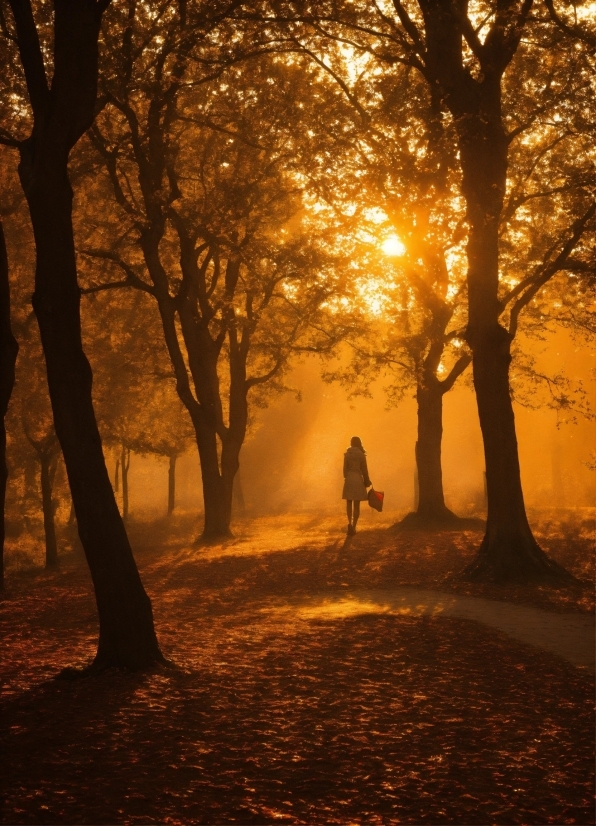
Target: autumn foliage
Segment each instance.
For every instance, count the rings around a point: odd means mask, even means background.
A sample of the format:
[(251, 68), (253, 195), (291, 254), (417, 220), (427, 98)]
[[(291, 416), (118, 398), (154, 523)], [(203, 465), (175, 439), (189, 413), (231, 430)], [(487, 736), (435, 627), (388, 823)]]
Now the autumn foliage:
[[(536, 623), (564, 614), (576, 630), (592, 610), (593, 513), (565, 500), (562, 464), (584, 482), (596, 466), (592, 442), (563, 458), (562, 439), (551, 436), (553, 511), (528, 512), (517, 415), (521, 408), (553, 411), (550, 432), (595, 418), (587, 370), (561, 364), (560, 353), (588, 353), (594, 336), (593, 3), (552, 0), (345, 0), (178, 0), (0, 0), (0, 575), (4, 635), (3, 822), (176, 823), (590, 823), (592, 783), (591, 669), (534, 638), (531, 646), (478, 623), (412, 605), (400, 612), (378, 596), (414, 586), (452, 599), (532, 606)], [(403, 437), (399, 450), (415, 457), (414, 507), (358, 534), (326, 509), (301, 517), (297, 482), (273, 517), (271, 500), (250, 487), (268, 474), (270, 492), (297, 470), (289, 454), (307, 457), (305, 433), (277, 408), (287, 432), (280, 439), (263, 410), (288, 392), (302, 399), (295, 377), (308, 356), (320, 380), (346, 391), (333, 418), (339, 431), (352, 399), (372, 397), (394, 409), (415, 398), (416, 435)], [(464, 385), (475, 413), (482, 467), (461, 511), (445, 488), (443, 441), (449, 394)], [(163, 519), (130, 516), (131, 459), (168, 475)], [(320, 442), (300, 472), (314, 490), (335, 461)], [(177, 472), (188, 482), (190, 457), (196, 471), (191, 509), (179, 506)], [(357, 427), (378, 436), (378, 419), (367, 417)], [(255, 433), (265, 448), (246, 461)]]

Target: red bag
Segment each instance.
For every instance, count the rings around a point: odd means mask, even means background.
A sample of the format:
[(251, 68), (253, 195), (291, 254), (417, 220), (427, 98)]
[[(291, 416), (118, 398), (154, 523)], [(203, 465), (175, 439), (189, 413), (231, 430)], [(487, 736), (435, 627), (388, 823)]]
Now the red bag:
[(383, 508), (384, 492), (375, 490), (371, 487), (368, 493), (368, 502), (369, 506), (378, 511), (381, 512)]

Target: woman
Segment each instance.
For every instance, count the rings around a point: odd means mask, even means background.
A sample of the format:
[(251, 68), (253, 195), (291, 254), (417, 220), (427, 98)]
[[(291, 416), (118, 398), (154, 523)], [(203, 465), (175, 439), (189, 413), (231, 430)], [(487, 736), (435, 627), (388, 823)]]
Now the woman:
[(351, 445), (344, 455), (344, 484), (342, 498), (347, 500), (347, 506), (348, 526), (347, 531), (348, 535), (355, 535), (356, 527), (360, 513), (360, 502), (368, 499), (366, 488), (372, 484), (369, 478), (365, 452), (360, 438), (356, 436), (351, 438)]

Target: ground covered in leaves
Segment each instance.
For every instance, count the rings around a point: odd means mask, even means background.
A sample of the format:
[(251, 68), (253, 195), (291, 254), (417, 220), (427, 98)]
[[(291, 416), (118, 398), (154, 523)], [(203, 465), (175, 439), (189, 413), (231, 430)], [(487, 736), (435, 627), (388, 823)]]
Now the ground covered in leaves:
[[(410, 584), (446, 589), (469, 588), (454, 577), (479, 544), (477, 532), (430, 534), (387, 530), (392, 521), (369, 523), (347, 544), (338, 519), (305, 516), (248, 521), (239, 526), (236, 540), (208, 549), (188, 542), (197, 526), (188, 518), (130, 529), (139, 565), (152, 601), (162, 649), (178, 667), (140, 675), (107, 672), (99, 678), (65, 682), (52, 679), (62, 666), (81, 664), (93, 657), (96, 634), (95, 606), (83, 560), (75, 551), (64, 556), (60, 572), (12, 571), (2, 605), (2, 672), (4, 700), (1, 721), (3, 823), (394, 823), (429, 824), (594, 823), (593, 676), (558, 659), (477, 624), (453, 618), (400, 616), (345, 611), (312, 612), (312, 596), (332, 596), (355, 589)], [(543, 547), (580, 577), (591, 570), (589, 518), (549, 516), (541, 524)], [(535, 588), (480, 595), (550, 606), (551, 610), (590, 610), (589, 586), (552, 592)]]

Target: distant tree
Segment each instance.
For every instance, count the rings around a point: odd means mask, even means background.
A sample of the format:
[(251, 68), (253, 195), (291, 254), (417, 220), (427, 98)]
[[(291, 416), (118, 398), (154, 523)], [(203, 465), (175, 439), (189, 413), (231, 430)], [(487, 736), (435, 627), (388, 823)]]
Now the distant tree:
[(2, 511), (0, 529), (0, 588), (4, 588), (4, 554), (5, 532), (5, 507), (8, 472), (6, 460), (6, 435), (5, 418), (13, 389), (15, 377), (15, 365), (18, 349), (18, 345), (11, 328), (10, 309), (10, 291), (8, 261), (3, 226), (0, 220), (0, 505)]
[(128, 473), (131, 453), (142, 455), (151, 454), (168, 458), (168, 511), (173, 510), (175, 498), (175, 468), (177, 457), (194, 443), (192, 424), (176, 393), (171, 365), (160, 335), (160, 320), (154, 304), (142, 291), (115, 292), (111, 291), (88, 292), (85, 287), (82, 292), (87, 294), (83, 317), (90, 360), (94, 366), (95, 386), (94, 400), (103, 443), (116, 452), (114, 490), (122, 495), (122, 516), (126, 520), (129, 510), (129, 484)]
[(54, 481), (59, 455), (59, 446), (53, 429), (43, 438), (34, 437), (23, 420), (23, 428), (28, 441), (34, 450), (39, 464), (45, 543), (45, 568), (52, 568), (58, 566), (58, 552), (55, 523), (55, 514), (56, 504), (52, 496)]
[(43, 518), (45, 545), (45, 563), (47, 569), (58, 566), (58, 549), (55, 522), (55, 514), (58, 503), (53, 496), (54, 481), (60, 455), (60, 448), (55, 432), (47, 389), (44, 367), (43, 355), (39, 340), (30, 325), (22, 326), (20, 331), (21, 345), (19, 368), (18, 405), (13, 418), (14, 424), (21, 427), (26, 440), (32, 450), (36, 461)]
[[(1, 130), (0, 141), (20, 150), (19, 174), (33, 226), (37, 256), (33, 304), (41, 333), (56, 431), (64, 455), (81, 539), (94, 583), (100, 622), (99, 645), (94, 667), (118, 666), (141, 667), (162, 659), (155, 635), (150, 601), (143, 589), (108, 477), (92, 405), (90, 368), (82, 347), (79, 308), (80, 301), (72, 225), (72, 192), (68, 176), (68, 158), (72, 149), (93, 121), (97, 97), (98, 43), (101, 19), (109, 0), (55, 0), (51, 10), (43, 3), (35, 3), (35, 16), (30, 0), (4, 1), (2, 19), (3, 47), (10, 61), (3, 82), (4, 94), (16, 95), (19, 102), (12, 106), (10, 121)], [(33, 116), (22, 116), (28, 103)], [(9, 6), (13, 18), (4, 12)]]

